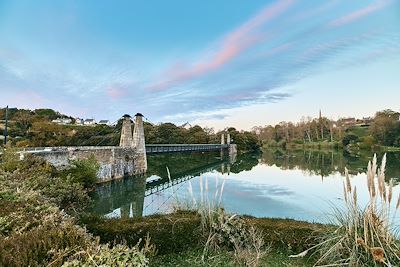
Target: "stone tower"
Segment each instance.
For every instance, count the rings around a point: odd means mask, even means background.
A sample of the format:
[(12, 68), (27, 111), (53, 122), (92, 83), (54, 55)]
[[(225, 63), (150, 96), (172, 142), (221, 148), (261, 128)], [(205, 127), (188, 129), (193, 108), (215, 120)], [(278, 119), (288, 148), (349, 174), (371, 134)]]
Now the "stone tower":
[(225, 143), (224, 133), (222, 133), (221, 136), (221, 145), (224, 145)]
[(227, 144), (230, 145), (231, 141), (230, 134), (228, 131), (227, 136)]
[(129, 115), (125, 114), (123, 117), (122, 128), (121, 130), (120, 145), (118, 146), (123, 147), (132, 147), (132, 140), (133, 142), (132, 135), (132, 123), (131, 118)]
[(147, 160), (146, 153), (145, 140), (144, 131), (143, 120), (143, 116), (140, 112), (135, 115), (135, 124), (133, 134), (132, 146), (134, 147), (136, 151), (137, 157), (135, 161), (135, 166), (136, 170), (140, 170), (142, 172), (146, 172), (147, 170)]

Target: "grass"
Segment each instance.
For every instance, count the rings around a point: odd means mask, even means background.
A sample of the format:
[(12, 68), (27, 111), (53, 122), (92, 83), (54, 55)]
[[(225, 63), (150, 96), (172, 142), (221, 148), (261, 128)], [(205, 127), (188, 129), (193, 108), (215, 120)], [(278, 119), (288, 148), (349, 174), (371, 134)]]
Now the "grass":
[[(150, 259), (150, 266), (158, 266), (169, 267), (182, 266), (201, 267), (205, 266), (226, 267), (234, 267), (239, 266), (235, 260), (233, 254), (230, 252), (210, 253), (205, 257), (203, 257), (203, 251), (201, 250), (191, 250), (180, 253), (157, 256)], [(272, 251), (260, 258), (259, 266), (278, 267), (308, 267), (313, 265), (308, 259), (300, 258), (293, 259), (285, 252), (271, 250)]]
[(349, 177), (348, 171), (346, 169), (345, 181), (343, 187), (344, 189), (345, 209), (335, 208), (335, 214), (333, 223), (339, 226), (335, 229), (329, 228), (321, 234), (321, 242), (316, 246), (317, 252), (320, 256), (315, 265), (322, 266), (399, 266), (400, 262), (400, 243), (396, 234), (396, 230), (399, 226), (395, 218), (396, 213), (400, 207), (400, 195), (397, 199), (393, 195), (393, 181), (391, 180), (388, 186), (385, 182), (385, 172), (386, 154), (383, 158), (381, 166), (378, 170), (375, 154), (373, 161), (368, 163), (367, 177), (366, 181), (369, 193), (369, 202), (366, 207), (359, 206), (357, 188), (352, 186)]
[(174, 213), (163, 215), (154, 215), (142, 218), (107, 219), (95, 217), (88, 217), (83, 219), (82, 223), (86, 225), (89, 231), (100, 237), (101, 241), (107, 243), (119, 243), (123, 241), (129, 245), (133, 245), (146, 235), (150, 236), (153, 243), (159, 255), (150, 258), (150, 266), (310, 266), (311, 258), (289, 258), (289, 255), (300, 252), (316, 244), (316, 240), (313, 234), (316, 230), (327, 226), (284, 219), (277, 219), (257, 218), (226, 213), (221, 204), (221, 198), (225, 182), (216, 187), (216, 192), (211, 194), (208, 190), (208, 179), (200, 181), (200, 198), (195, 198), (191, 192), (192, 199), (183, 203), (184, 210), (180, 209), (183, 205), (178, 206)]

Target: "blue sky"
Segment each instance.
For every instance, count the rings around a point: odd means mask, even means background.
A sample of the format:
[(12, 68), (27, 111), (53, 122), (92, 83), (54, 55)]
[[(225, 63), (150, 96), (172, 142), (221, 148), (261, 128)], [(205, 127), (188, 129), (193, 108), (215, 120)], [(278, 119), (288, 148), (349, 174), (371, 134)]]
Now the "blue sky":
[(400, 110), (400, 0), (351, 0), (314, 1), (310, 0), (255, 1), (89, 1), (22, 1), (0, 0), (0, 106), (7, 105), (28, 108), (49, 107), (70, 115), (115, 121), (123, 114), (141, 112), (152, 122), (172, 121), (178, 124), (187, 121), (220, 128), (231, 126), (244, 129), (286, 120), (299, 121), (302, 116), (316, 116), (320, 108), (325, 116), (335, 119), (346, 116), (369, 116), (384, 108)]

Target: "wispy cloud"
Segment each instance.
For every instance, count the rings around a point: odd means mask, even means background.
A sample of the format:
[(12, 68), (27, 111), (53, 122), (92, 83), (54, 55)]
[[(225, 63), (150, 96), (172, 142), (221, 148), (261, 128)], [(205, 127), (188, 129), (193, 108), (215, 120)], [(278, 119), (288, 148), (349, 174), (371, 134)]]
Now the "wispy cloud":
[[(6, 100), (0, 98), (0, 105), (11, 101), (25, 105), (55, 105), (61, 109), (73, 111), (72, 115), (84, 112), (89, 116), (100, 114), (104, 117), (112, 116), (116, 118), (125, 113), (140, 111), (155, 121), (184, 121), (219, 119), (228, 118), (229, 110), (257, 104), (275, 103), (294, 97), (296, 82), (308, 77), (330, 71), (369, 63), (398, 54), (398, 30), (395, 26), (398, 20), (388, 7), (396, 0), (360, 1), (350, 1), (336, 0), (324, 2), (303, 0), (271, 1), (267, 7), (245, 3), (246, 7), (252, 5), (244, 14), (249, 14), (258, 8), (259, 12), (249, 18), (233, 18), (228, 10), (224, 15), (230, 19), (213, 20), (213, 25), (203, 20), (204, 13), (197, 13), (198, 17), (187, 17), (183, 23), (194, 20), (201, 25), (196, 33), (175, 31), (164, 37), (160, 31), (175, 29), (176, 25), (169, 25), (170, 21), (165, 20), (150, 31), (145, 23), (138, 23), (146, 35), (142, 38), (143, 46), (136, 46), (136, 31), (132, 39), (126, 31), (118, 39), (116, 31), (106, 32), (108, 28), (96, 28), (100, 36), (93, 36), (93, 40), (86, 39), (90, 45), (89, 51), (82, 49), (85, 53), (79, 54), (79, 45), (68, 46), (60, 41), (53, 49), (40, 45), (43, 40), (33, 35), (24, 35), (16, 30), (18, 34), (27, 38), (24, 44), (18, 39), (9, 41), (18, 45), (10, 49), (4, 42), (0, 46), (0, 88), (6, 88), (9, 93)], [(147, 46), (149, 31), (157, 38), (158, 43)], [(78, 11), (76, 22), (71, 24), (84, 27)], [(385, 19), (373, 21), (366, 19), (374, 17), (386, 15)], [(183, 44), (196, 40), (196, 46), (187, 47)], [(221, 35), (220, 30), (230, 26), (232, 30)], [(193, 35), (197, 33), (203, 37), (198, 43)], [(174, 49), (166, 49), (172, 39)], [(0, 26), (0, 35), (7, 34)], [(71, 51), (66, 57), (61, 51)], [(213, 29), (212, 25), (219, 26), (218, 30)], [(78, 109), (87, 106), (87, 111)], [(24, 24), (24, 19), (17, 22)]]
[(394, 1), (388, 0), (378, 0), (378, 1), (370, 5), (352, 12), (334, 20), (329, 23), (330, 28), (331, 27), (336, 27), (346, 25), (352, 23), (365, 17), (382, 9)]
[(259, 13), (229, 34), (225, 37), (223, 39), (216, 53), (211, 56), (201, 60), (188, 68), (184, 70), (169, 71), (169, 73), (172, 77), (150, 86), (150, 90), (158, 90), (165, 89), (180, 83), (219, 69), (262, 39), (256, 32), (258, 28), (270, 20), (281, 14), (291, 6), (294, 4), (295, 0), (281, 0), (266, 7)]

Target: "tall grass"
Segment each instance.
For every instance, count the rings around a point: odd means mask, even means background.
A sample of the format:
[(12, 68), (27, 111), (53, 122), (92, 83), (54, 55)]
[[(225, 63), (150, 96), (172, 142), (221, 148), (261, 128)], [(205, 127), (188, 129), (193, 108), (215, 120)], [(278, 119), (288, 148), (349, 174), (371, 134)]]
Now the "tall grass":
[(321, 242), (318, 246), (319, 259), (314, 266), (400, 266), (400, 244), (398, 239), (398, 222), (395, 221), (396, 213), (400, 207), (400, 195), (396, 199), (393, 195), (393, 179), (386, 185), (385, 178), (385, 173), (386, 155), (384, 155), (380, 168), (378, 168), (376, 155), (375, 154), (373, 160), (369, 162), (367, 170), (367, 177), (366, 181), (369, 194), (369, 203), (363, 208), (358, 202), (358, 194), (356, 186), (352, 186), (347, 169), (346, 170), (345, 179), (343, 183), (343, 192), (345, 204), (345, 208), (334, 208), (334, 224), (339, 226), (338, 227), (323, 233)]
[(190, 181), (188, 190), (191, 197), (191, 209), (196, 211), (201, 216), (201, 231), (203, 235), (203, 261), (208, 252), (219, 252), (222, 250), (228, 250), (233, 251), (236, 262), (243, 266), (258, 266), (261, 258), (269, 249), (264, 245), (263, 235), (260, 230), (251, 225), (249, 225), (239, 216), (235, 214), (230, 214), (225, 211), (222, 204), (222, 197), (225, 185), (225, 178), (220, 185), (218, 179), (215, 179), (215, 192), (211, 194), (208, 177), (203, 182), (203, 177), (200, 177), (200, 197), (196, 199)]

